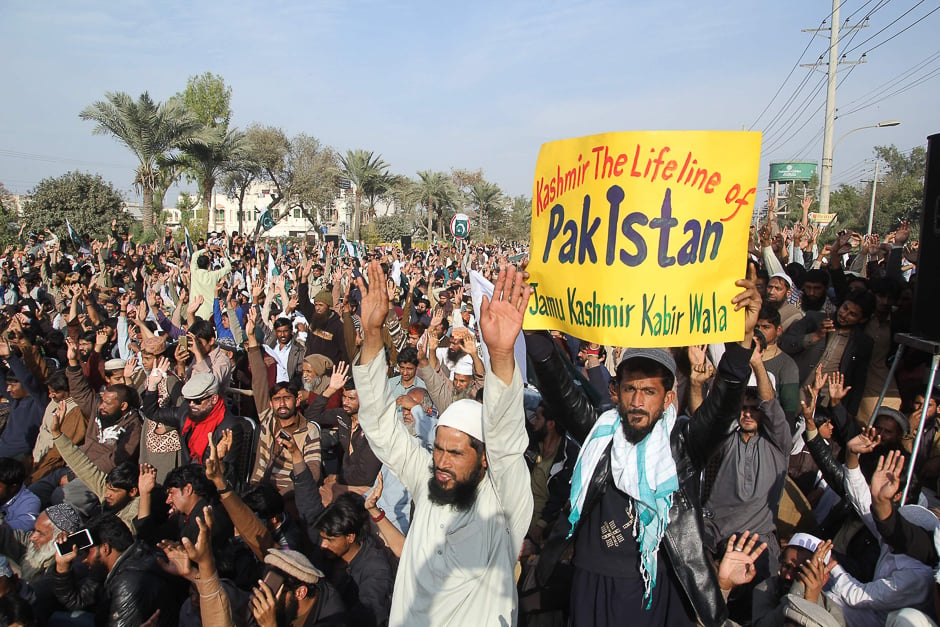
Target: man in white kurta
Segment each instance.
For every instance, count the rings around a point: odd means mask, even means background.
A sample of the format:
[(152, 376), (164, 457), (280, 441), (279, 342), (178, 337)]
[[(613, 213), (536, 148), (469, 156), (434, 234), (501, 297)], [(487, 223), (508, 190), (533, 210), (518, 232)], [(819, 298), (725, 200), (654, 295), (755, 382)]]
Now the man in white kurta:
[[(353, 372), (360, 400), (359, 422), (376, 456), (396, 474), (415, 500), (415, 511), (401, 557), (393, 594), (390, 625), (515, 625), (517, 621), (517, 599), (513, 572), (531, 516), (533, 504), (524, 456), (528, 440), (524, 425), (523, 388), (520, 374), (512, 358), (512, 341), (486, 375), (481, 419), (485, 445), (486, 471), (476, 490), (476, 499), (466, 512), (450, 506), (436, 504), (430, 501), (428, 483), (432, 475), (433, 457), (396, 417), (395, 396), (386, 393), (386, 360), (380, 342), (376, 348), (368, 336), (381, 340), (381, 335), (369, 326), (372, 319), (380, 332), (384, 312), (368, 313), (371, 307), (381, 308), (382, 297), (370, 300), (367, 293), (362, 300), (364, 341), (361, 356), (366, 363), (354, 367)], [(507, 281), (500, 282), (492, 306), (497, 313), (490, 321), (498, 351), (506, 341), (516, 321), (513, 311), (518, 312), (518, 332), (529, 290), (511, 270)], [(373, 262), (369, 269), (370, 285), (386, 285), (380, 266)], [(485, 341), (487, 325), (486, 315), (480, 315)]]

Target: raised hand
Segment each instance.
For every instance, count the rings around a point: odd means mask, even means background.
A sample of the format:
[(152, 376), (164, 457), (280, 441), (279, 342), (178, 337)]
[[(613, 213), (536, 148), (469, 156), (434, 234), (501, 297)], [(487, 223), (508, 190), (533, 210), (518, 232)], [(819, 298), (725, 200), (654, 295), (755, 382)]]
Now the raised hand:
[(724, 590), (729, 590), (736, 586), (746, 584), (753, 580), (756, 574), (754, 563), (761, 554), (767, 547), (766, 543), (757, 544), (759, 538), (758, 534), (751, 534), (746, 530), (740, 537), (733, 535), (729, 538), (724, 555), (719, 565), (718, 575), (720, 588)]
[(745, 289), (731, 299), (735, 311), (745, 310), (745, 336), (740, 344), (744, 347), (750, 349), (753, 341), (753, 332), (756, 327), (762, 300), (756, 286), (757, 273), (755, 264), (748, 264), (748, 278), (736, 280), (735, 285)]
[(201, 566), (208, 564), (214, 564), (214, 557), (212, 552), (211, 539), (211, 532), (214, 520), (212, 505), (205, 507), (202, 511), (202, 516), (197, 516), (196, 521), (199, 531), (195, 545), (189, 538), (182, 538), (182, 544), (189, 559), (195, 562)]
[(139, 469), (138, 490), (140, 494), (151, 494), (156, 485), (156, 480), (157, 472), (156, 468), (148, 464), (141, 464)]
[(158, 564), (164, 572), (173, 576), (181, 577), (190, 581), (194, 580), (198, 573), (193, 567), (192, 563), (185, 549), (181, 543), (164, 539), (157, 543), (158, 548), (162, 550), (166, 557), (166, 561), (162, 560), (158, 560)]
[(343, 390), (349, 379), (350, 366), (344, 362), (338, 362), (331, 375), (329, 382), (329, 387), (335, 390)]
[(377, 503), (383, 492), (383, 478), (381, 472), (377, 476), (375, 486), (366, 494), (365, 501), (365, 510), (370, 511), (377, 509)]
[(225, 482), (223, 464), (219, 450), (221, 443), (217, 444), (215, 443), (213, 435), (210, 435), (208, 439), (209, 455), (205, 460), (205, 472), (206, 478), (214, 484), (219, 489), (225, 489)]
[(833, 407), (837, 406), (845, 397), (852, 388), (852, 386), (844, 387), (844, 375), (840, 372), (834, 372), (829, 375), (828, 380), (828, 385), (830, 400), (830, 405)]
[(854, 437), (847, 442), (847, 447), (848, 451), (854, 454), (859, 455), (871, 452), (880, 442), (880, 437), (873, 427), (867, 427), (858, 435)]
[(510, 265), (501, 269), (494, 284), (493, 299), (484, 296), (480, 306), (480, 316), (479, 325), (483, 339), (491, 356), (501, 353), (511, 355), (515, 341), (521, 331), (525, 313), (533, 288), (526, 283), (527, 273), (517, 271), (515, 267)]
[(699, 364), (694, 364), (692, 367), (690, 379), (692, 384), (695, 385), (702, 386), (714, 376), (716, 372), (716, 370), (712, 364), (706, 361)]
[(363, 336), (370, 332), (377, 333), (384, 325), (389, 309), (389, 302), (385, 272), (378, 261), (373, 261), (368, 264), (367, 270), (368, 278), (368, 286), (361, 276), (356, 278), (356, 282), (362, 295), (360, 303), (361, 311), (361, 320)]
[(905, 457), (901, 451), (893, 450), (888, 452), (887, 456), (880, 456), (874, 472), (870, 481), (870, 489), (873, 501), (890, 504), (900, 489), (905, 461)]
[(66, 401), (58, 401), (50, 421), (49, 428), (51, 435), (55, 438), (61, 435), (61, 426), (67, 413), (66, 408)]
[(837, 565), (836, 561), (830, 558), (829, 563), (826, 563), (826, 555), (830, 553), (833, 545), (830, 540), (824, 540), (817, 548), (810, 560), (799, 566), (800, 571), (796, 576), (798, 581), (802, 582), (805, 587), (804, 598), (812, 603), (816, 603), (832, 569)]

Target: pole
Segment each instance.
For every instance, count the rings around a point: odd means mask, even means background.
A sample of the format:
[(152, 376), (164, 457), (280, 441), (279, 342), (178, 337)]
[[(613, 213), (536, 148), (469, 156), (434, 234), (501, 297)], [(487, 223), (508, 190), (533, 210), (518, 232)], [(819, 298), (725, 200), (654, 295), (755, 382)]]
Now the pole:
[(921, 412), (920, 421), (910, 457), (907, 463), (907, 478), (901, 502), (901, 506), (906, 503), (908, 494), (910, 487), (914, 469), (916, 458), (919, 448), (925, 424), (929, 398), (934, 386), (935, 378), (940, 362), (940, 355), (933, 356), (928, 386), (925, 395), (925, 400)]
[(879, 159), (875, 159), (875, 166), (871, 199), (868, 223), (867, 234), (871, 237), (873, 225), (873, 219), (875, 207), (876, 190), (878, 179), (878, 175)]
[(838, 55), (838, 44), (840, 25), (839, 11), (841, 0), (832, 0), (832, 14), (830, 20), (830, 39), (829, 58), (827, 72), (827, 93), (823, 151), (821, 169), (820, 202), (819, 207), (820, 213), (829, 213), (830, 194), (832, 173), (833, 141), (835, 113), (836, 85), (836, 78), (839, 60)]

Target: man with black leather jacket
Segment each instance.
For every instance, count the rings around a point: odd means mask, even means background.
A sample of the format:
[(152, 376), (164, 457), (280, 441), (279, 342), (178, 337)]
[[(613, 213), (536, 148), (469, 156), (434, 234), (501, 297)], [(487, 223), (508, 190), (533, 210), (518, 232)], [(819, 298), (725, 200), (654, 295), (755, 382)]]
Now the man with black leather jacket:
[(571, 436), (582, 444), (582, 453), (574, 472), (570, 502), (552, 530), (539, 560), (538, 582), (544, 586), (566, 551), (573, 551), (574, 573), (571, 588), (570, 624), (693, 625), (721, 625), (728, 614), (715, 571), (705, 549), (698, 484), (701, 471), (741, 411), (742, 398), (750, 372), (753, 332), (761, 302), (752, 272), (749, 279), (735, 282), (745, 290), (732, 299), (733, 308), (745, 311), (745, 335), (741, 342), (727, 344), (712, 391), (690, 421), (676, 420), (674, 384), (675, 363), (669, 353), (660, 349), (628, 350), (617, 371), (617, 408), (600, 415), (573, 381), (556, 346), (546, 332), (526, 335), (527, 348), (545, 400), (552, 405)]
[(152, 617), (158, 609), (162, 610), (156, 625), (175, 625), (178, 618), (177, 610), (184, 599), (174, 594), (156, 560), (155, 552), (143, 541), (135, 541), (128, 527), (114, 514), (104, 514), (89, 522), (88, 530), (94, 543), (82, 561), (90, 568), (88, 576), (79, 578), (71, 568), (71, 563), (78, 555), (77, 549), (57, 557), (53, 583), (56, 597), (70, 611), (85, 610), (96, 614), (95, 624), (125, 627), (137, 627)]

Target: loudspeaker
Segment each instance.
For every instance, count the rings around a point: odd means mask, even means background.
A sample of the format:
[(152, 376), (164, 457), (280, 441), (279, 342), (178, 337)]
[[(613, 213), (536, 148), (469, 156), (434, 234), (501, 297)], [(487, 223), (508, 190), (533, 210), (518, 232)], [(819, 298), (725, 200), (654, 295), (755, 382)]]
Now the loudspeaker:
[(940, 311), (940, 289), (937, 289), (937, 278), (940, 274), (940, 133), (928, 137), (923, 209), (921, 219), (916, 285), (914, 295), (912, 326), (911, 330), (912, 334), (934, 341), (940, 341), (940, 326), (936, 322), (936, 318)]
[(412, 244), (412, 236), (401, 236), (401, 244), (403, 252), (407, 254), (410, 252)]

